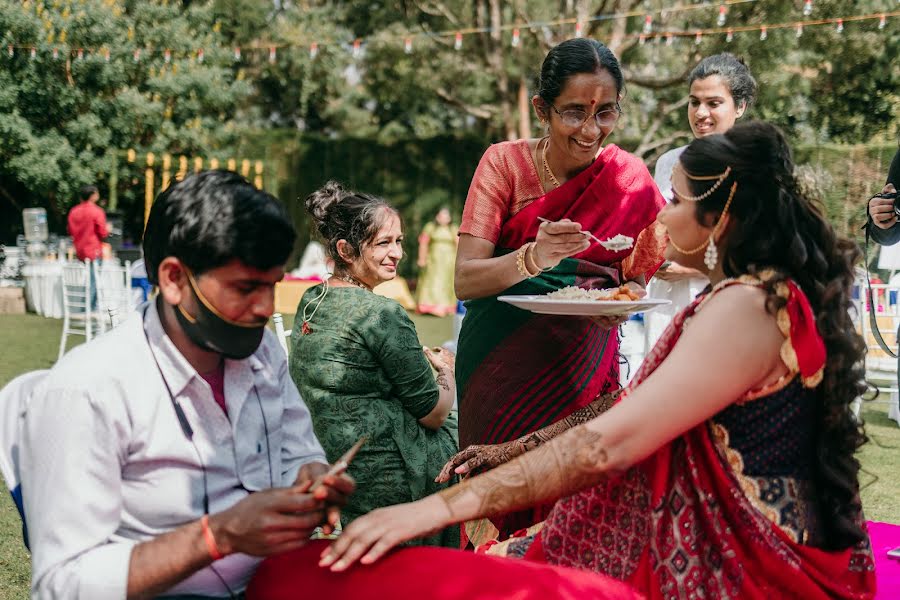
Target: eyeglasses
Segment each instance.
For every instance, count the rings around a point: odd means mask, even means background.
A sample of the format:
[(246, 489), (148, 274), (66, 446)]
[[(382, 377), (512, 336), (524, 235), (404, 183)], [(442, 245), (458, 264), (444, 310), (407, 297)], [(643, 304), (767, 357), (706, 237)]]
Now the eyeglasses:
[[(552, 103), (550, 106), (560, 117), (563, 124), (568, 127), (579, 128), (583, 126), (591, 115), (585, 111), (577, 109), (572, 109), (561, 111), (556, 108)], [(614, 125), (618, 120), (622, 113), (621, 108), (617, 101), (615, 108), (603, 110), (593, 114), (595, 121), (599, 127), (608, 127)]]

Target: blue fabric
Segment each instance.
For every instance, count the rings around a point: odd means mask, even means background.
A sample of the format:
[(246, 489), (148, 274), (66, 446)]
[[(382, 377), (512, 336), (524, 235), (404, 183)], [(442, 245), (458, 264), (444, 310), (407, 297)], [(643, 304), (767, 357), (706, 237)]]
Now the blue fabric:
[(149, 281), (147, 277), (131, 277), (131, 288), (138, 288), (142, 290), (142, 301), (147, 301), (152, 288), (152, 286)]
[(30, 550), (28, 541), (27, 526), (25, 519), (22, 494), (21, 489), (21, 485), (18, 485), (10, 492), (14, 503), (19, 513), (22, 523), (22, 529), (23, 541), (26, 547)]

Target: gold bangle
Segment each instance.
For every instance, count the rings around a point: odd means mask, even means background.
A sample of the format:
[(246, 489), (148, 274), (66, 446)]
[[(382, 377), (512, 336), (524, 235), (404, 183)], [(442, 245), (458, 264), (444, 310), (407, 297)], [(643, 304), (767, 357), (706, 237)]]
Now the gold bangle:
[(516, 251), (516, 264), (517, 270), (522, 277), (527, 278), (533, 278), (541, 273), (530, 273), (526, 264), (526, 255), (528, 248), (534, 244), (534, 242), (530, 242), (525, 244)]
[[(538, 274), (550, 271), (554, 268), (550, 267), (543, 268), (537, 265), (536, 261), (534, 257), (536, 245), (536, 242), (532, 242), (529, 247), (531, 251), (530, 255), (531, 263), (536, 270), (536, 274)], [(527, 249), (526, 251), (525, 257), (526, 259), (526, 267), (527, 265), (527, 261), (529, 257)]]

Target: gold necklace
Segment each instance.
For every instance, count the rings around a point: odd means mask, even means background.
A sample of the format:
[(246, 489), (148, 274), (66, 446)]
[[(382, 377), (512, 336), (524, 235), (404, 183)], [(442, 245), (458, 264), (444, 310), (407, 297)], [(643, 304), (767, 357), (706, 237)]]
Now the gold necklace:
[(560, 187), (560, 183), (555, 176), (550, 168), (549, 164), (547, 160), (547, 152), (549, 145), (549, 137), (548, 137), (543, 149), (542, 154), (542, 161), (544, 169), (549, 177), (555, 188)]
[(374, 289), (353, 277), (352, 275), (348, 274), (342, 274), (340, 275), (335, 275), (341, 280), (366, 290), (371, 291)]

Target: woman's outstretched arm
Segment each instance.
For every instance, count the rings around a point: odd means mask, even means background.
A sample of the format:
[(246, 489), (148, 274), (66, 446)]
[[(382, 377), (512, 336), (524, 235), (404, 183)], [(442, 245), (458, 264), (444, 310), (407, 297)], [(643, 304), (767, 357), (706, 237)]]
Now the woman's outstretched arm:
[(765, 311), (765, 291), (747, 286), (735, 286), (721, 291), (692, 319), (670, 354), (651, 376), (614, 407), (588, 423), (574, 427), (549, 442), (493, 470), (416, 502), (379, 509), (351, 523), (340, 538), (323, 553), (322, 564), (340, 572), (359, 559), (365, 564), (372, 563), (395, 545), (456, 523), (504, 513), (564, 497), (592, 485), (639, 462), (682, 433), (703, 422), (751, 390), (779, 379), (788, 372), (779, 355), (783, 338), (774, 318)]

